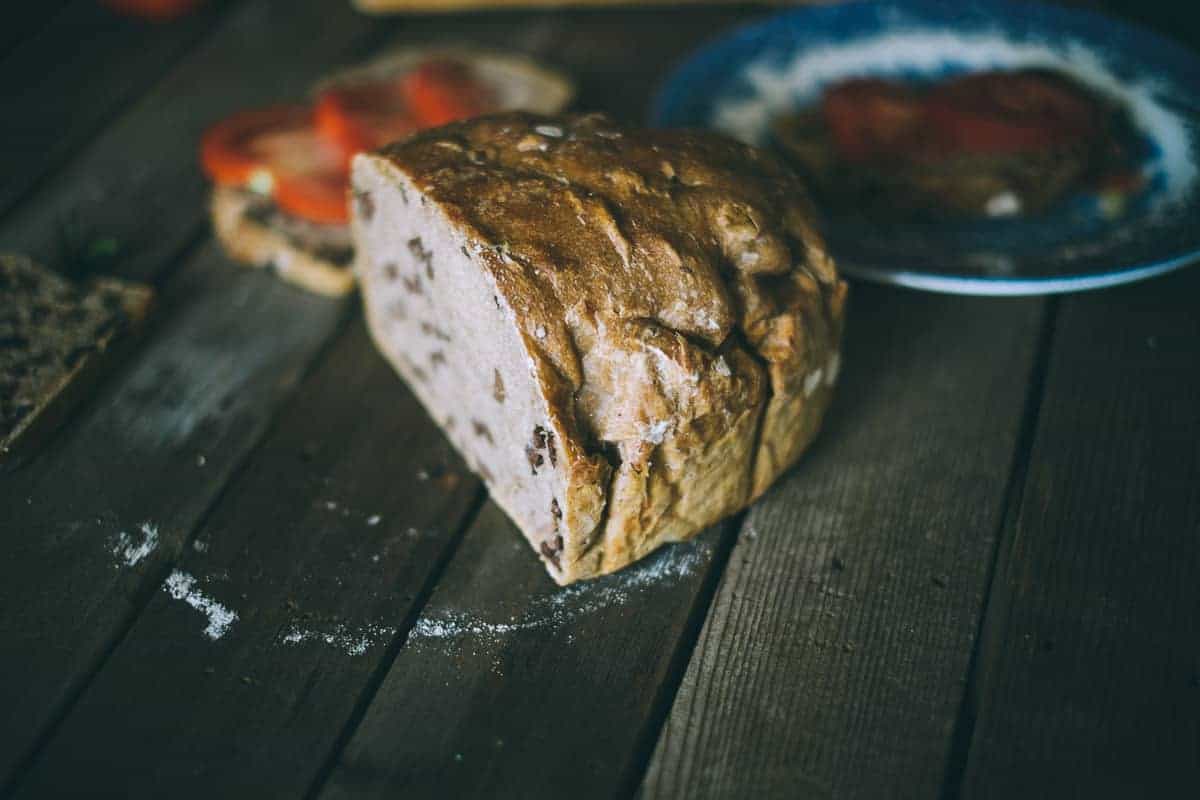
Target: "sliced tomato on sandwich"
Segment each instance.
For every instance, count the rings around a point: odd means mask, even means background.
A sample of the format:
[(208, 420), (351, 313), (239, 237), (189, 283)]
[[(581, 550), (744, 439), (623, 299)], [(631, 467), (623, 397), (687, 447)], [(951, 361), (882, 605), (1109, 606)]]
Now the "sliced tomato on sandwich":
[(344, 225), (348, 220), (346, 201), (348, 164), (355, 153), (374, 149), (422, 128), (483, 114), (492, 104), (491, 91), (462, 63), (445, 60), (431, 60), (394, 79), (363, 81), (331, 86), (321, 93), (314, 108), (295, 105), (278, 106), (238, 113), (210, 127), (201, 141), (201, 160), (205, 171), (215, 183), (248, 188), (271, 197), (281, 209), (313, 222)]
[(484, 114), (493, 104), (492, 92), (489, 87), (477, 78), (469, 66), (461, 62), (447, 59), (434, 59), (425, 62), (402, 78), (403, 93), (414, 118), (424, 127), (433, 127)]
[(346, 201), (347, 176), (344, 159), (339, 149), (325, 140), (316, 129), (311, 109), (301, 106), (277, 106), (233, 115), (215, 124), (204, 134), (201, 144), (201, 162), (206, 174), (217, 184), (248, 188), (273, 198), (280, 208), (310, 221), (328, 224), (345, 224), (348, 220)]
[(400, 81), (374, 81), (332, 87), (322, 92), (317, 101), (315, 109), (315, 123), (320, 134), (340, 150), (346, 163), (356, 153), (374, 149), (401, 138), (417, 129), (418, 125), (411, 116)]
[(488, 86), (477, 78), (469, 66), (461, 62), (447, 59), (432, 59), (401, 75), (383, 80), (366, 80), (336, 84), (325, 89), (317, 99), (315, 110), (316, 126), (320, 133), (342, 151), (346, 162), (356, 153), (374, 149), (402, 138), (419, 129), (433, 127), (484, 113), (493, 106), (492, 93)]

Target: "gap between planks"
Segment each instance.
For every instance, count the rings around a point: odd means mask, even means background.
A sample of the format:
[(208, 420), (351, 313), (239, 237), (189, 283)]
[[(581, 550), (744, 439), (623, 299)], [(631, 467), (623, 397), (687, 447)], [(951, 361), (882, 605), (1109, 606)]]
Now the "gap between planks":
[(724, 797), (736, 787), (770, 796), (792, 794), (873, 796), (901, 784), (916, 793), (937, 794), (942, 784), (986, 586), (986, 575), (1017, 445), (1044, 316), (1042, 300), (963, 299), (858, 284), (849, 307), (844, 378), (824, 432), (798, 471), (778, 483), (752, 510), (734, 551), (642, 785), (643, 797)]
[(975, 703), (979, 712), (959, 790), (966, 797), (1001, 797), (1040, 792), (1079, 797), (1173, 796), (1184, 787), (1200, 786), (1200, 652), (1196, 595), (1200, 564), (1195, 546), (1200, 525), (1200, 386), (1196, 369), (1200, 327), (1194, 300), (1200, 287), (1200, 267), (1193, 267), (1140, 284), (1063, 299), (1028, 477), (1001, 544), (987, 616), (981, 632)]
[[(482, 496), (475, 478), (467, 476), (440, 436), (388, 365), (371, 348), (360, 317), (340, 337), (276, 418), (277, 422), (199, 529), (204, 549), (186, 550), (181, 566), (220, 601), (242, 592), (231, 605), (240, 615), (228, 633), (210, 642), (195, 633), (195, 614), (158, 592), (26, 776), (19, 796), (73, 793), (85, 774), (91, 790), (112, 794), (206, 796), (264, 785), (301, 795), (331, 747), (351, 730), (406, 633), (392, 629), (382, 656), (373, 638), (339, 659), (301, 632), (291, 646), (275, 641), (298, 614), (322, 613), (302, 627), (329, 625), (325, 612), (335, 611), (334, 620), (352, 619), (370, 608), (390, 628), (392, 618), (411, 621), (451, 556)], [(445, 489), (440, 478), (398, 493), (396, 483), (422, 466), (448, 457)], [(107, 724), (113, 704), (124, 705), (124, 727), (89, 745)], [(413, 525), (438, 530), (415, 538), (403, 531)], [(136, 753), (159, 767), (143, 769), (129, 759)], [(226, 737), (229, 718), (243, 737)], [(181, 695), (174, 684), (183, 681), (194, 689)], [(159, 675), (171, 675), (170, 686), (157, 685)], [(185, 774), (187, 788), (171, 788)], [(368, 518), (364, 509), (378, 509), (382, 515)]]
[[(13, 524), (25, 524), (27, 537), (43, 537), (47, 547), (84, 534), (77, 527), (84, 515), (111, 524), (131, 524), (112, 515), (120, 508), (172, 525), (163, 544), (177, 548), (192, 529), (188, 514), (203, 515), (206, 492), (219, 492), (235, 466), (222, 458), (246, 453), (262, 430), (262, 418), (301, 374), (306, 351), (334, 329), (330, 302), (303, 296), (267, 275), (232, 267), (210, 245), (191, 269), (169, 270), (196, 240), (207, 215), (203, 199), (207, 192), (195, 165), (194, 143), (204, 125), (236, 103), (265, 102), (280, 92), (301, 92), (321, 73), (321, 61), (343, 58), (393, 32), (394, 27), (365, 19), (344, 5), (292, 4), (282, 20), (269, 12), (280, 3), (249, 2), (230, 14), (217, 32), (188, 54), (145, 96), (37, 188), (33, 197), (6, 216), (0, 234), (6, 247), (17, 246), (52, 262), (63, 209), (102, 223), (97, 235), (120, 236), (141, 246), (124, 252), (113, 266), (123, 276), (161, 279), (169, 272), (166, 307), (149, 321), (153, 335), (67, 424), (30, 465), (5, 479), (4, 487), (20, 496)], [(78, 697), (80, 677), (71, 671), (93, 674), (96, 654), (108, 653), (106, 624), (124, 630), (129, 600), (139, 595), (138, 581), (153, 577), (154, 566), (145, 563), (140, 577), (114, 581), (105, 562), (92, 569), (60, 553), (51, 574), (80, 570), (64, 588), (63, 597), (89, 595), (79, 609), (66, 602), (57, 618), (49, 606), (36, 615), (0, 616), (9, 644), (23, 641), (21, 658), (9, 659), (6, 675), (25, 687), (1, 721), (0, 784), (8, 780), (12, 758), (30, 751), (28, 741), (44, 736), (46, 715), (59, 719), (63, 700), (38, 694), (63, 690)], [(192, 481), (184, 453), (210, 444), (224, 438), (224, 451), (195, 476), (196, 497), (173, 501), (168, 496), (144, 497), (138, 483), (153, 483), (164, 472)], [(227, 334), (220, 326), (271, 346), (249, 349), (236, 357), (207, 352), (203, 370), (181, 373), (159, 339), (173, 329), (183, 352), (201, 351)], [(75, 475), (62, 485), (94, 488), (72, 492), (53, 513), (30, 513), (23, 501), (33, 499), (32, 482), (50, 474)], [(214, 409), (203, 382), (220, 376), (264, 403), (260, 408), (246, 408), (240, 398)], [(228, 318), (230, 305), (257, 295), (257, 311), (289, 305), (286, 324), (269, 327), (265, 320)], [(42, 630), (71, 630), (84, 612), (92, 616), (74, 651), (45, 637)], [(194, 402), (204, 429), (185, 430), (165, 412), (171, 403)], [(139, 447), (129, 439), (130, 429), (143, 429), (149, 419), (163, 423), (156, 446)], [(114, 400), (142, 415), (114, 428)], [(234, 365), (244, 355), (254, 374), (223, 373), (225, 357)], [(20, 585), (42, 561), (25, 562), (6, 586)], [(207, 295), (212, 319), (185, 319)], [(153, 209), (153, 236), (141, 237), (145, 209)], [(144, 154), (136, 170), (125, 169), (131, 147)], [(33, 587), (20, 604), (36, 603), (40, 592)], [(23, 670), (40, 662), (31, 674), (35, 681), (22, 680)], [(173, 301), (171, 284), (189, 286)], [(114, 462), (94, 476), (98, 459)], [(292, 324), (308, 316), (311, 331)], [(288, 45), (289, 40), (312, 42), (301, 48)], [(105, 486), (103, 482), (125, 480), (124, 487)], [(125, 449), (137, 456), (136, 463), (125, 457)]]
[[(203, 518), (269, 426), (273, 410), (289, 396), (344, 317), (344, 306), (301, 296), (266, 274), (223, 265), (210, 241), (172, 280), (166, 295), (164, 319), (138, 360), (129, 364), (104, 385), (92, 405), (70, 422), (39, 457), (7, 477), (0, 490), (25, 536), (7, 562), (16, 571), (4, 581), (6, 592), (35, 580), (43, 555), (35, 548), (43, 537), (57, 555), (58, 587), (47, 593), (47, 581), (38, 581), (8, 607), (26, 609), (18, 619), (0, 619), (0, 628), (10, 646), (20, 641), (30, 645), (45, 641), (42, 633), (28, 628), (47, 615), (47, 628), (64, 637), (71, 629), (59, 612), (72, 606), (76, 626), (98, 614), (93, 599), (76, 608), (67, 601), (79, 587), (103, 586), (111, 601), (98, 611), (103, 623), (80, 632), (91, 652), (72, 652), (73, 664), (55, 684), (54, 671), (64, 669), (61, 656), (41, 653), (50, 661), (22, 680), (9, 671), (4, 678), (23, 683), (20, 702), (27, 706), (41, 692), (47, 707), (21, 708), (22, 716), (41, 716), (20, 726), (30, 744), (6, 743), (6, 756), (17, 761), (4, 766), (4, 783), (10, 790), (18, 775), (59, 724), (113, 651), (195, 532), (195, 520)], [(235, 376), (223, 364), (187, 372), (184, 379), (175, 369), (178, 355), (214, 333), (204, 326), (225, 325), (224, 336), (259, 336), (272, 329), (263, 346), (240, 356), (247, 368)], [(105, 537), (88, 533), (94, 516), (101, 531), (113, 525), (131, 529), (135, 519), (151, 519), (164, 530), (162, 547), (128, 576), (113, 571)], [(197, 493), (180, 504), (171, 503), (172, 486), (187, 485), (189, 471), (202, 480), (215, 479), (207, 493)], [(141, 456), (164, 445), (179, 454), (160, 457), (156, 477), (138, 476)], [(256, 314), (251, 317), (250, 335), (236, 319), (239, 299), (254, 297)], [(196, 404), (182, 417), (163, 400), (178, 397)], [(49, 479), (67, 493), (55, 501), (38, 491)], [(232, 402), (211, 396), (213, 379), (222, 390), (243, 392)], [(115, 476), (134, 483), (126, 487), (104, 484)], [(22, 654), (36, 663), (38, 647), (29, 645)], [(159, 513), (139, 514), (140, 507), (153, 507), (157, 501)], [(191, 463), (198, 451), (205, 457), (203, 466)], [(219, 423), (196, 414), (221, 414)], [(234, 319), (221, 315), (221, 308), (232, 308)], [(56, 687), (31, 685), (35, 677)], [(221, 359), (217, 351), (197, 358)], [(108, 452), (107, 447), (124, 447), (128, 452)], [(309, 325), (296, 321), (307, 315)]]
[(1046, 299), (1033, 370), (1007, 488), (1005, 492), (1001, 517), (994, 536), (995, 542), (989, 557), (985, 584), (987, 588), (979, 618), (967, 671), (966, 685), (951, 737), (951, 742), (941, 797), (945, 800), (958, 799), (977, 717), (977, 689), (979, 656), (994, 585), (1001, 544), (1020, 507), (1020, 499), (1026, 480), (1040, 416), (1060, 300), (1055, 295)]
[[(108, 139), (96, 148), (91, 148), (86, 156), (81, 163), (72, 164), (72, 168), (77, 175), (88, 176), (88, 165), (102, 160), (101, 156), (112, 154), (114, 146), (114, 140), (111, 135)], [(137, 265), (130, 269), (135, 273), (139, 273), (145, 270), (155, 271), (161, 268), (156, 265), (166, 262), (170, 258), (163, 258), (161, 254), (155, 254), (152, 258), (142, 254), (135, 254), (132, 262)], [(125, 122), (126, 132), (131, 131), (135, 131), (138, 129), (133, 124), (133, 120), (145, 115), (149, 114), (151, 120), (158, 116), (162, 116), (163, 108), (154, 109), (155, 103), (148, 101), (139, 104), (135, 114), (131, 114), (131, 118)], [(65, 175), (57, 175), (54, 184), (54, 192), (68, 197), (72, 197), (71, 186), (65, 180)], [(172, 183), (173, 181), (167, 180), (167, 176), (173, 175), (168, 171), (176, 168), (171, 165), (179, 162), (177, 157), (169, 161), (167, 175), (151, 173), (151, 178), (156, 180), (164, 186)], [(111, 207), (115, 205), (112, 198), (105, 198), (102, 204), (100, 201), (92, 201), (92, 212), (107, 206)], [(187, 83), (185, 76), (192, 70), (186, 66), (181, 68), (178, 74), (174, 79), (174, 83), (182, 82)], [(198, 106), (203, 109), (203, 103), (196, 103), (192, 102), (185, 108), (192, 114), (186, 119), (202, 119), (198, 113), (190, 111)], [(540, 25), (533, 28), (533, 34), (542, 38), (545, 38), (546, 25)], [(148, 588), (143, 587), (140, 591), (144, 596), (148, 592), (152, 597), (157, 583), (151, 580)], [(203, 216), (203, 210), (198, 212), (188, 212), (185, 216), (189, 219), (199, 216)], [(204, 56), (198, 56), (198, 58), (209, 58), (214, 48), (204, 48)], [(16, 225), (16, 228), (23, 231), (31, 229), (25, 225)], [(323, 43), (330, 42), (330, 36), (324, 36), (319, 40)], [(376, 34), (386, 34), (387, 31), (383, 29), (376, 29)], [(160, 85), (160, 94), (166, 94), (166, 91)], [(253, 17), (254, 9), (245, 13)], [(189, 179), (183, 183), (187, 186), (191, 184), (191, 180)], [(228, 482), (219, 491), (224, 492), (224, 487), (231, 486)], [(246, 82), (240, 82), (238, 86), (246, 86)], [(520, 19), (516, 19), (513, 24), (520, 24)], [(143, 185), (139, 187), (139, 191), (144, 190), (144, 181)], [(215, 46), (216, 52), (220, 52), (220, 47)], [(185, 218), (184, 228), (186, 231), (187, 225)], [(138, 590), (134, 590), (134, 595), (138, 595)], [(271, 40), (277, 42), (277, 36)], [(44, 208), (50, 204), (41, 204)], [(332, 40), (337, 41), (336, 35)], [(379, 36), (381, 41), (384, 36)], [(189, 123), (194, 126), (194, 121)], [(14, 228), (10, 226), (10, 231)], [(281, 291), (286, 291), (286, 289), (281, 289)], [(170, 82), (165, 85), (169, 86)]]
[(372, 673), (359, 696), (349, 717), (339, 733), (304, 795), (307, 800), (311, 800), (318, 795), (355, 732), (359, 727), (378, 691), (429, 601), (437, 584), (461, 546), (462, 540), (478, 518), (488, 498), (486, 487), (480, 485), (460, 526), (454, 533), (450, 544), (432, 568), (416, 594), (412, 606), (398, 627), (398, 633), (389, 644), (383, 657)]

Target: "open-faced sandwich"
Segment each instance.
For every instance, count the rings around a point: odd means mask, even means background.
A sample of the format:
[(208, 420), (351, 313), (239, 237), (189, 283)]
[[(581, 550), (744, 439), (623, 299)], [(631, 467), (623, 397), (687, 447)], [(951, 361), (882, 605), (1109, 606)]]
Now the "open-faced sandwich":
[(1121, 179), (1129, 174), (1114, 132), (1123, 122), (1118, 107), (1064, 73), (1041, 69), (972, 73), (925, 85), (873, 78), (851, 79), (827, 88), (817, 104), (774, 120), (774, 140), (810, 180), (823, 205), (834, 213), (850, 211), (888, 218), (1000, 217), (1042, 212), (1074, 189)]
[(215, 185), (210, 209), (216, 234), (232, 258), (249, 265), (272, 266), (282, 278), (322, 294), (341, 295), (354, 289), (354, 249), (349, 232), (346, 200), (349, 162), (356, 153), (376, 148), (419, 130), (497, 110), (520, 109), (541, 112), (556, 112), (568, 105), (574, 91), (568, 79), (523, 57), (460, 46), (402, 49), (364, 66), (346, 71), (318, 85), (311, 105), (282, 105), (238, 113), (212, 126), (201, 140), (201, 162), (206, 173)]

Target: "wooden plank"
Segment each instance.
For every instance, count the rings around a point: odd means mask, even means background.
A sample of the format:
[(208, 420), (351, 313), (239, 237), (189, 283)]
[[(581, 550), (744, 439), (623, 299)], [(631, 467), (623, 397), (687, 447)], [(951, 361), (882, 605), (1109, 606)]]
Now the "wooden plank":
[[(190, 261), (167, 288), (158, 325), (145, 349), (39, 457), (0, 481), (0, 503), (9, 535), (0, 569), (0, 696), (0, 787), (60, 716), (128, 624), (230, 476), (261, 437), (276, 410), (343, 315), (344, 305), (300, 293), (263, 272), (232, 267), (209, 245)], [(155, 530), (158, 544), (151, 552), (141, 553), (145, 527)]]
[(974, 701), (978, 711), (962, 796), (1162, 797), (1187, 795), (1200, 786), (1200, 445), (1200, 268), (1142, 285), (1065, 299), (1056, 327), (1043, 404), (1019, 513), (1002, 544), (982, 638)]
[(194, 239), (207, 219), (207, 185), (197, 165), (199, 136), (208, 124), (235, 110), (288, 99), (303, 98), (311, 84), (333, 63), (360, 56), (388, 26), (373, 24), (341, 3), (259, 1), (236, 8), (213, 35), (180, 62), (152, 91), (103, 131), (6, 218), (0, 232), (5, 248), (23, 251), (67, 273), (104, 271), (144, 280), (153, 279), (181, 247)]
[(190, 586), (237, 616), (214, 619), (224, 630), (164, 589), (157, 593), (20, 784), (19, 797), (92, 795), (132, 797), (184, 797), (303, 796), (378, 670), (389, 662), (415, 609), (427, 597), (426, 580), (447, 557), (480, 488), (388, 364), (375, 351), (360, 320), (332, 347), (210, 516), (180, 562), (169, 587)]
[(954, 725), (961, 702), (1037, 346), (1043, 304), (1036, 300), (988, 300), (929, 295), (858, 285), (852, 297), (843, 381), (827, 429), (804, 464), (749, 513), (645, 777), (642, 797), (817, 797), (938, 796), (951, 751)]
[(67, 2), (67, 0), (38, 0), (38, 2), (10, 3), (10, 7), (5, 10), (5, 27), (0, 28), (0, 57), (23, 39), (31, 38), (39, 32)]
[(4, 98), (6, 109), (5, 122), (0, 131), (0, 213), (19, 200), (40, 177), (61, 162), (100, 127), (149, 87), (214, 25), (234, 0), (213, 0), (195, 12), (173, 22), (155, 25), (115, 15), (92, 0), (74, 0), (45, 26), (13, 48), (0, 64), (0, 97)]
[(680, 638), (703, 609), (704, 588), (714, 577), (722, 548), (720, 530), (709, 531), (690, 544), (675, 545), (618, 574), (564, 588), (554, 586), (520, 534), (490, 501), (466, 536), (320, 796), (324, 798), (411, 797), (611, 797), (629, 785), (639, 752), (646, 744), (645, 722), (662, 700), (660, 693), (686, 649)]
[[(427, 796), (440, 790), (450, 796), (611, 796), (629, 788), (639, 771), (695, 626), (706, 605), (706, 587), (715, 577), (722, 545), (714, 531), (691, 548), (682, 545), (622, 574), (563, 590), (551, 588), (508, 522), (490, 505), (468, 534), (363, 721), (331, 775), (321, 797)], [(867, 466), (875, 455), (876, 434), (916, 417), (918, 442), (941, 430), (941, 447), (917, 450), (921, 460), (965, 444), (958, 465), (996, 450), (998, 465), (963, 473), (940, 497), (982, 478), (1002, 494), (1037, 327), (1039, 303), (967, 303), (864, 288), (854, 308), (847, 396), (825, 444), (790, 482), (792, 495), (803, 490), (805, 475), (845, 484), (835, 458), (853, 457)], [(946, 533), (929, 541), (919, 595), (942, 613), (933, 627), (952, 619), (959, 628), (941, 647), (960, 656), (945, 699), (945, 718), (953, 722), (986, 574), (986, 557), (976, 561), (965, 542), (971, 529), (952, 542)], [(974, 441), (963, 412), (947, 421), (945, 413), (959, 401), (989, 398), (971, 409), (981, 419), (1008, 409), (1010, 420), (991, 422), (979, 442)], [(771, 517), (792, 512), (784, 491), (750, 513), (765, 539), (784, 539)], [(959, 523), (984, 529), (979, 550), (988, 551), (998, 501), (991, 508), (959, 517)], [(953, 381), (954, 368), (973, 361), (973, 345), (980, 345), (993, 364), (968, 382)], [(924, 389), (915, 378), (931, 372), (940, 390), (936, 403), (921, 405)], [(896, 551), (911, 547), (912, 533), (898, 529), (890, 538)], [(884, 352), (862, 354), (883, 334), (896, 345)], [(958, 592), (931, 581), (953, 567)], [(923, 364), (900, 355), (910, 347), (930, 351)], [(893, 478), (912, 465), (901, 458), (885, 467)], [(973, 321), (981, 331), (966, 337), (957, 328)], [(869, 564), (866, 554), (848, 547), (845, 556)], [(870, 546), (865, 520), (860, 547)], [(891, 556), (897, 571), (904, 553)], [(826, 523), (821, 542), (830, 543)]]
[(628, 124), (645, 125), (652, 96), (673, 66), (685, 58), (690, 51), (730, 27), (770, 13), (770, 9), (732, 6), (720, 8), (642, 8), (603, 13), (595, 11), (558, 11), (553, 18), (560, 21), (559, 27), (544, 34), (554, 33), (553, 40), (543, 45), (549, 58), (569, 71), (578, 81), (580, 92), (576, 108), (588, 111), (601, 110)]
[[(95, 401), (95, 406), (31, 466), (2, 482), (0, 496), (14, 501), (13, 529), (26, 531), (14, 554), (0, 566), (0, 644), (8, 654), (0, 663), (0, 787), (59, 719), (124, 630), (207, 509), (264, 431), (274, 411), (341, 317), (343, 307), (281, 287), (266, 273), (249, 274), (229, 265), (211, 246), (188, 266), (159, 313), (164, 325), (152, 346)], [(118, 258), (106, 270), (134, 276), (152, 276), (163, 271), (203, 225), (205, 189), (194, 166), (195, 141), (203, 125), (235, 104), (266, 101), (276, 91), (302, 92), (321, 67), (309, 59), (335, 59), (363, 46), (371, 24), (341, 5), (262, 2), (240, 8), (206, 44), (184, 60), (166, 81), (5, 222), (0, 239), (36, 252), (55, 249), (62, 220), (86, 219), (96, 237), (121, 242)], [(136, 536), (142, 520), (158, 526), (161, 543), (154, 556), (121, 573), (113, 567), (113, 536)], [(130, 153), (140, 154), (140, 167), (128, 169)]]

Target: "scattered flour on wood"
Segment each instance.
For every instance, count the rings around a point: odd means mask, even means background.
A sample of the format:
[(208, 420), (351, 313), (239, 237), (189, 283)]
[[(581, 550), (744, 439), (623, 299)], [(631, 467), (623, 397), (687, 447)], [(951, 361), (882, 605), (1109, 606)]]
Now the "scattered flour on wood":
[(208, 624), (204, 631), (205, 635), (214, 640), (220, 639), (238, 619), (238, 614), (207, 595), (198, 589), (196, 577), (175, 568), (166, 580), (163, 588), (172, 598), (183, 601), (207, 617)]
[(121, 564), (127, 567), (133, 567), (150, 554), (157, 548), (159, 540), (158, 527), (149, 521), (140, 523), (138, 531), (133, 534), (124, 531), (120, 531), (111, 551)]
[(361, 626), (351, 626), (344, 623), (339, 623), (325, 630), (316, 630), (293, 623), (280, 640), (285, 644), (297, 644), (314, 641), (334, 647), (351, 656), (364, 655), (370, 647), (391, 639), (396, 633), (396, 628), (377, 624), (369, 624)]
[(512, 633), (541, 628), (561, 628), (581, 617), (612, 607), (626, 604), (640, 592), (652, 587), (669, 585), (697, 571), (707, 562), (712, 547), (704, 543), (674, 545), (616, 574), (566, 587), (551, 594), (535, 598), (523, 614), (504, 621), (488, 620), (471, 612), (444, 611), (419, 619), (409, 637), (410, 645), (432, 640), (450, 641), (473, 640), (482, 644), (497, 641)]

